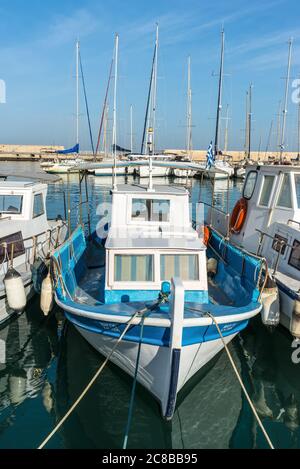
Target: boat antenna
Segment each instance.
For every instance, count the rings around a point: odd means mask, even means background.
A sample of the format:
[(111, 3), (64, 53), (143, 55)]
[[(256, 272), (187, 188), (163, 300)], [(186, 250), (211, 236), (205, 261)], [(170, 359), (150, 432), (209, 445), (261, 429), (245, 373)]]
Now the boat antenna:
[(283, 116), (281, 132), (280, 154), (280, 163), (282, 163), (283, 157), (283, 153), (285, 146), (285, 138), (286, 118), (288, 110), (287, 107), (288, 100), (289, 82), (290, 77), (291, 57), (293, 39), (291, 37), (288, 42), (289, 46), (288, 61), (287, 72), (285, 90), (285, 96), (283, 112)]
[(117, 105), (117, 85), (118, 63), (118, 52), (119, 38), (118, 34), (116, 34), (115, 39), (115, 58), (114, 62), (115, 66), (114, 75), (114, 91), (113, 114), (113, 128), (112, 141), (114, 161), (113, 176), (113, 188), (115, 191), (117, 187), (116, 168), (117, 154), (116, 146), (117, 138), (116, 119)]
[(220, 118), (222, 107), (222, 101), (223, 81), (224, 59), (224, 53), (225, 37), (224, 28), (222, 28), (221, 33), (221, 55), (220, 66), (219, 79), (218, 94), (217, 115), (216, 120), (215, 141), (214, 146), (215, 158), (218, 154), (219, 150), (219, 128)]

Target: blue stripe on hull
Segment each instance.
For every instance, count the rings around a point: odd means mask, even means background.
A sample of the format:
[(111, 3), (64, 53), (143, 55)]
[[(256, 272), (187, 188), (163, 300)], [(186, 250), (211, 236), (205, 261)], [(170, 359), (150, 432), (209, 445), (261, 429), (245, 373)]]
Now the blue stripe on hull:
[[(81, 317), (70, 313), (66, 313), (67, 318), (75, 325), (91, 332), (104, 335), (109, 337), (118, 338), (121, 334), (127, 325), (114, 322), (99, 321), (99, 320)], [(187, 346), (195, 344), (219, 339), (220, 337), (215, 325), (209, 326), (187, 327), (183, 328), (182, 346)], [(143, 334), (143, 343), (163, 347), (170, 347), (170, 329), (166, 327), (145, 326)], [(245, 328), (248, 324), (248, 320), (220, 325), (221, 331), (224, 337), (237, 333)], [(140, 325), (133, 325), (128, 331), (122, 340), (136, 342), (140, 342)]]
[(280, 290), (284, 293), (290, 298), (293, 300), (299, 300), (300, 298), (300, 297), (299, 293), (293, 290), (292, 290), (288, 287), (279, 281), (277, 279), (276, 282), (278, 286), (279, 290)]

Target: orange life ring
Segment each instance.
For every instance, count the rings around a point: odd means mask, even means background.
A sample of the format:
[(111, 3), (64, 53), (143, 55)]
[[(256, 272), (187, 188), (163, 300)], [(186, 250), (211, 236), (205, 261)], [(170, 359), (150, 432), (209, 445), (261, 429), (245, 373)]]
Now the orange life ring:
[(205, 245), (207, 245), (210, 237), (210, 231), (208, 227), (209, 226), (204, 226), (203, 231), (203, 241)]
[(230, 231), (235, 234), (239, 234), (244, 224), (246, 218), (248, 205), (246, 198), (242, 198), (238, 200), (233, 209), (230, 220)]

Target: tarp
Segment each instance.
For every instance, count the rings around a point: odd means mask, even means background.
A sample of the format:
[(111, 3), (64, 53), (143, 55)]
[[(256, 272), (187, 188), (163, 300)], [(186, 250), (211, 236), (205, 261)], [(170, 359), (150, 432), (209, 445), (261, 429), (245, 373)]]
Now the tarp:
[(122, 147), (118, 145), (112, 145), (112, 148), (113, 152), (115, 147), (116, 147), (116, 151), (119, 152), (127, 153), (131, 153), (131, 151)]
[(64, 154), (79, 153), (79, 144), (76, 144), (75, 146), (69, 149), (68, 149), (57, 151), (57, 154)]

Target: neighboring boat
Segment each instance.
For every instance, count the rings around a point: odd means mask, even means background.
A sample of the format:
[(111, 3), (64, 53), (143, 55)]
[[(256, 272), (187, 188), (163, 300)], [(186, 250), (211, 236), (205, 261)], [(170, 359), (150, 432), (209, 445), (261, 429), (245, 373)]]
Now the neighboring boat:
[[(212, 359), (224, 346), (214, 323), (216, 320), (227, 344), (241, 330), (247, 326), (249, 319), (261, 311), (259, 284), (264, 266), (263, 260), (231, 245), (213, 230), (209, 232), (208, 246), (203, 242), (202, 237), (192, 226), (189, 210), (189, 192), (183, 188), (164, 186), (153, 186), (149, 180), (149, 186), (129, 185), (115, 186), (112, 191), (112, 205), (111, 222), (107, 240), (99, 225), (90, 244), (86, 241), (82, 227), (78, 227), (67, 241), (53, 253), (52, 258), (56, 302), (66, 312), (66, 316), (93, 347), (131, 376), (137, 371), (137, 379), (160, 403), (162, 414), (166, 419), (171, 419), (174, 412), (177, 394), (199, 369)], [(95, 260), (100, 256), (102, 260), (95, 267)], [(93, 267), (88, 263), (93, 259)]]
[(47, 185), (42, 183), (23, 181), (5, 181), (0, 183), (0, 225), (1, 229), (0, 242), (0, 324), (7, 320), (13, 313), (22, 311), (26, 303), (26, 299), (32, 296), (35, 290), (39, 289), (45, 273), (45, 266), (44, 261), (53, 249), (59, 245), (66, 237), (66, 226), (61, 219), (53, 220), (47, 220), (46, 209), (46, 204)]
[(204, 177), (207, 178), (215, 180), (226, 179), (231, 178), (234, 174), (234, 169), (231, 164), (226, 161), (221, 160), (218, 160), (214, 161), (213, 165), (206, 169), (205, 169), (204, 173)]
[[(232, 213), (231, 224), (231, 241), (249, 251), (263, 256), (267, 259), (271, 281), (270, 288), (270, 300), (269, 311), (266, 310), (266, 322), (276, 325), (279, 320), (295, 337), (300, 337), (300, 225), (300, 166), (263, 165), (265, 166), (248, 166), (241, 199), (237, 202), (236, 207)], [(226, 229), (226, 219), (221, 220), (219, 212), (214, 218), (214, 225), (220, 232), (225, 233)], [(279, 305), (276, 291), (276, 284), (279, 291)]]

